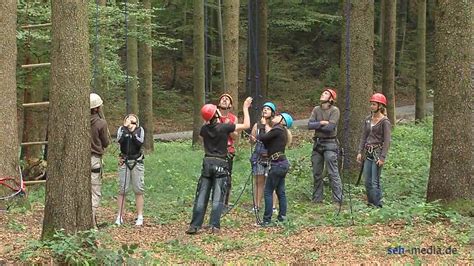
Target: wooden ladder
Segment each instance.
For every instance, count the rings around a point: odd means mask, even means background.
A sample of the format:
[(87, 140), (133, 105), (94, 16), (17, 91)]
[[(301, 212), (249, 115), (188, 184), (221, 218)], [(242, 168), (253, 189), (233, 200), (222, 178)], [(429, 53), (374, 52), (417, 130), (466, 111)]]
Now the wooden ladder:
[[(40, 107), (49, 106), (49, 101), (44, 101), (46, 102), (24, 103), (22, 104), (23, 108), (33, 108)], [(28, 69), (42, 67), (50, 67), (52, 63), (46, 62), (45, 63), (41, 63), (31, 64), (21, 65), (21, 68)], [(45, 23), (41, 24), (27, 25), (21, 26), (21, 29), (37, 29), (46, 27), (50, 27), (53, 23)], [(40, 145), (47, 145), (49, 141), (35, 141), (31, 142), (23, 142), (20, 144), (23, 148), (25, 146)], [(33, 180), (31, 181), (24, 181), (24, 184), (27, 185), (37, 184), (46, 182), (46, 180)]]

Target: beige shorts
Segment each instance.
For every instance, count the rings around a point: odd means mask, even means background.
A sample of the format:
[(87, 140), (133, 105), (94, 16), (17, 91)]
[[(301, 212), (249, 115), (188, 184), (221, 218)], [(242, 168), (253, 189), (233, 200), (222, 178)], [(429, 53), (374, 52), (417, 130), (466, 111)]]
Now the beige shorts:
[[(128, 192), (130, 188), (130, 184), (135, 194), (139, 195), (144, 193), (144, 163), (137, 163), (131, 170), (127, 167), (125, 163), (119, 167), (119, 193), (124, 194)], [(128, 165), (133, 167), (134, 161), (130, 160)]]
[[(101, 172), (96, 173), (92, 172), (91, 173), (91, 182), (92, 202), (92, 207), (96, 209), (97, 208), (98, 208), (100, 203), (101, 197)], [(97, 169), (102, 167), (101, 157), (100, 157), (96, 155), (92, 155), (91, 158), (91, 169)]]

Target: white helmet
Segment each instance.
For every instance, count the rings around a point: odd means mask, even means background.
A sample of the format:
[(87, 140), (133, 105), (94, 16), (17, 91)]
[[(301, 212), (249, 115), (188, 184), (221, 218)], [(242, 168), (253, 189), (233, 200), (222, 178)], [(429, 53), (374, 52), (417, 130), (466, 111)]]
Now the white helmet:
[(103, 101), (99, 95), (95, 93), (91, 93), (90, 96), (90, 109), (93, 109), (102, 105), (103, 103)]

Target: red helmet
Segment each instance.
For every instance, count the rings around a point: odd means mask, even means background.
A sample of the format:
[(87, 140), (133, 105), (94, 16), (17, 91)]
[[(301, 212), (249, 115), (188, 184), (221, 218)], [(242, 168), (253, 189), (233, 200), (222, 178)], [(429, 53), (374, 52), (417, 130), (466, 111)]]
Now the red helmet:
[(222, 94), (219, 98), (219, 103), (217, 104), (220, 104), (221, 99), (224, 97), (228, 97), (230, 101), (231, 106), (233, 103), (233, 99), (231, 95), (227, 93)]
[(381, 93), (376, 93), (372, 95), (369, 101), (372, 102), (376, 102), (382, 104), (386, 106), (387, 105), (387, 101), (385, 96)]
[(207, 121), (211, 120), (214, 116), (217, 110), (217, 106), (212, 104), (205, 104), (201, 109), (201, 115), (204, 120)]
[(330, 93), (333, 100), (334, 101), (336, 101), (337, 97), (337, 94), (333, 88), (327, 87), (325, 88), (324, 88), (323, 92), (326, 91), (328, 91)]

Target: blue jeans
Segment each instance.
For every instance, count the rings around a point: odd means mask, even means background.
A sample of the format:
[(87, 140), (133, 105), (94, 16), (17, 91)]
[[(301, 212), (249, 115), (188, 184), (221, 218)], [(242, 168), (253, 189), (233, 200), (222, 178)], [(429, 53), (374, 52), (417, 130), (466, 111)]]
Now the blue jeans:
[(365, 184), (366, 192), (369, 204), (379, 207), (382, 207), (382, 192), (380, 182), (380, 177), (382, 168), (376, 165), (376, 160), (365, 159), (364, 164), (363, 174), (365, 178)]
[(282, 222), (286, 218), (287, 206), (287, 201), (285, 191), (285, 177), (289, 169), (289, 164), (287, 160), (286, 160), (275, 163), (271, 162), (271, 167), (269, 171), (268, 176), (266, 179), (264, 191), (265, 209), (263, 219), (263, 223), (270, 223), (272, 215), (273, 209), (273, 193), (275, 190), (279, 201), (279, 211), (277, 219)]
[(319, 141), (314, 143), (312, 155), (312, 163), (314, 184), (313, 189), (312, 201), (317, 202), (323, 202), (323, 187), (324, 187), (322, 174), (324, 166), (324, 162), (326, 162), (329, 177), (332, 190), (332, 197), (334, 202), (341, 202), (343, 198), (342, 186), (342, 182), (339, 174), (338, 167), (338, 145), (336, 141), (331, 139), (332, 140), (325, 140)]
[[(196, 228), (201, 228), (203, 223), (210, 195), (212, 198), (212, 207), (209, 224), (213, 227), (220, 228), (220, 220), (224, 205), (224, 199), (226, 192), (228, 176), (229, 174), (227, 166), (227, 162), (221, 162), (215, 159), (209, 159), (205, 158), (203, 162), (203, 167), (201, 176), (198, 183), (196, 193), (193, 210), (191, 225)], [(212, 189), (212, 195), (210, 194)]]

